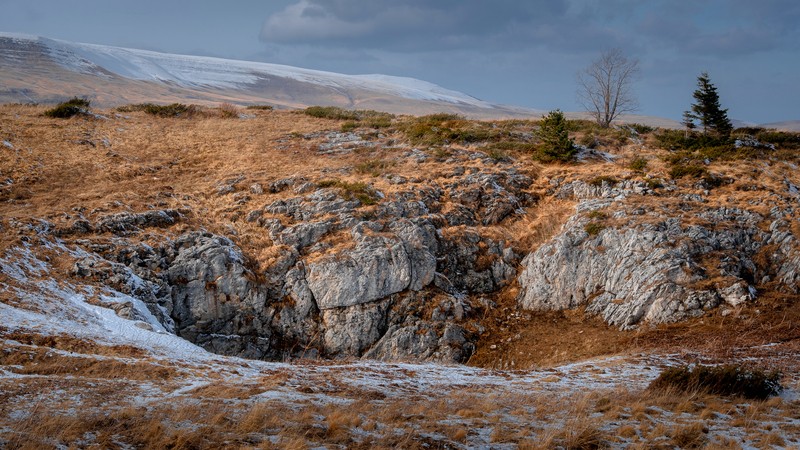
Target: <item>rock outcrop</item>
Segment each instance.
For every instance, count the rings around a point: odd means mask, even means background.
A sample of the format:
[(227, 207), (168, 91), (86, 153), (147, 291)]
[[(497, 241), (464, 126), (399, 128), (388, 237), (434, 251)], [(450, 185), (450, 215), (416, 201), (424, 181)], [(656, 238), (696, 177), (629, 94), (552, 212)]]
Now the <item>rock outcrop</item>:
[[(773, 217), (763, 217), (755, 213), (735, 208), (706, 208), (688, 203), (668, 216), (661, 209), (651, 210), (637, 206), (637, 202), (625, 200), (635, 191), (602, 185), (596, 187), (568, 185), (568, 195), (581, 195), (584, 199), (559, 234), (523, 260), (518, 301), (523, 308), (534, 310), (557, 310), (585, 306), (588, 312), (600, 314), (606, 322), (624, 329), (634, 328), (642, 322), (655, 323), (673, 322), (699, 315), (724, 303), (735, 306), (754, 298), (759, 284), (775, 278), (790, 290), (797, 290), (797, 243), (777, 210)], [(773, 260), (766, 266), (755, 263), (766, 251)], [(771, 231), (765, 232), (759, 226), (769, 222)]]
[[(475, 328), (468, 294), (488, 293), (501, 288), (514, 279), (520, 258), (505, 240), (483, 235), (477, 225), (497, 223), (518, 212), (534, 198), (525, 192), (532, 179), (513, 170), (482, 173), (464, 170), (456, 172), (447, 188), (432, 183), (394, 192), (391, 196), (375, 193), (379, 201), (368, 215), (361, 212), (362, 201), (336, 186), (319, 188), (302, 178), (286, 178), (250, 192), (292, 192), (302, 195), (279, 199), (245, 215), (248, 222), (260, 224), (273, 241), (275, 258), (260, 273), (248, 264), (241, 250), (229, 238), (204, 232), (189, 232), (156, 246), (136, 245), (133, 237), (144, 228), (166, 226), (179, 217), (177, 213), (163, 211), (107, 216), (88, 228), (119, 235), (114, 244), (98, 247), (90, 263), (79, 263), (74, 275), (106, 279), (125, 293), (140, 299), (179, 335), (214, 352), (254, 358), (282, 358), (288, 356), (362, 356), (370, 358), (464, 361), (474, 352), (476, 334), (466, 330)], [(463, 211), (464, 216), (453, 215), (453, 211)]]

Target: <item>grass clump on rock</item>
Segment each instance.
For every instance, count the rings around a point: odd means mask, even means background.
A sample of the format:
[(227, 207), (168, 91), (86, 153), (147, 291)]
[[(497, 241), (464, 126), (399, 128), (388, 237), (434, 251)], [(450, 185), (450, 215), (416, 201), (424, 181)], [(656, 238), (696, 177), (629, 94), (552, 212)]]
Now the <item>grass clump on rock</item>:
[(362, 182), (351, 182), (337, 179), (321, 180), (316, 184), (321, 188), (338, 188), (342, 194), (342, 196), (349, 200), (358, 200), (362, 205), (367, 206), (376, 204), (380, 197), (377, 192), (366, 183)]

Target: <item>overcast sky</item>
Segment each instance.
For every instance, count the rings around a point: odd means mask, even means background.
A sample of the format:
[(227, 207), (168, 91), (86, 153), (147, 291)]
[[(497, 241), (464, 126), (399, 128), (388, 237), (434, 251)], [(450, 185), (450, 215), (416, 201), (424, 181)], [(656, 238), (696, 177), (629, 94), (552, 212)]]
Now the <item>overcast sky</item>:
[(271, 62), (352, 74), (378, 73), (419, 78), (489, 101), (541, 109), (577, 110), (575, 74), (605, 50), (616, 47), (641, 62), (641, 76), (634, 87), (644, 114), (678, 119), (691, 103), (698, 73), (707, 70), (732, 118), (761, 123), (800, 118), (800, 0), (787, 0), (301, 0), (239, 1), (171, 0), (0, 0), (0, 31), (28, 33), (60, 39), (171, 52)]

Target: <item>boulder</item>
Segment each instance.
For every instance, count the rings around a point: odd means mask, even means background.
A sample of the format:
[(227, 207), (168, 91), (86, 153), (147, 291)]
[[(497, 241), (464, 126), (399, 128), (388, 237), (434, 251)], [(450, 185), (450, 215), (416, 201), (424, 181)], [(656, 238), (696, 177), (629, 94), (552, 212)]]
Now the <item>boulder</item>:
[(356, 247), (351, 250), (345, 250), (309, 263), (306, 280), (320, 310), (351, 306), (374, 301), (409, 288), (412, 278), (411, 264), (403, 242), (397, 237), (362, 235), (356, 237)]

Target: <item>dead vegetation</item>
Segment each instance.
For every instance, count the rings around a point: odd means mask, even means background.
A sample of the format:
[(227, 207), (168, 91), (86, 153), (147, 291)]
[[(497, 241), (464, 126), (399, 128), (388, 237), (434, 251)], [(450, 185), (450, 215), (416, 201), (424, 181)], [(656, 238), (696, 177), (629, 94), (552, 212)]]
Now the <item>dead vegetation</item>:
[[(236, 107), (203, 108), (133, 105), (106, 119), (80, 115), (66, 120), (41, 117), (42, 107), (0, 106), (0, 138), (14, 146), (0, 148), (0, 185), (0, 215), (3, 227), (46, 219), (58, 226), (119, 212), (171, 208), (187, 211), (179, 223), (158, 232), (172, 235), (199, 227), (232, 236), (258, 269), (268, 267), (276, 257), (262, 227), (245, 219), (247, 212), (274, 200), (296, 195), (293, 191), (269, 192), (271, 182), (299, 175), (319, 187), (335, 189), (344, 197), (360, 200), (365, 216), (373, 213), (374, 204), (400, 189), (387, 175), (422, 181), (445, 181), (454, 170), (515, 167), (535, 180), (529, 191), (537, 200), (528, 209), (486, 231), (513, 244), (514, 251), (525, 255), (555, 235), (574, 210), (575, 199), (553, 197), (553, 183), (580, 180), (597, 187), (642, 180), (655, 190), (670, 182), (694, 194), (706, 173), (725, 174), (733, 181), (715, 186), (706, 197), (708, 205), (752, 205), (766, 193), (786, 190), (785, 173), (794, 176), (778, 152), (745, 160), (718, 158), (706, 164), (696, 151), (665, 158), (665, 151), (647, 145), (654, 139), (650, 130), (597, 130), (585, 123), (571, 123), (571, 136), (585, 145), (614, 153), (618, 161), (549, 165), (531, 162), (530, 153), (536, 142), (535, 123), (524, 121), (474, 122), (448, 115), (407, 118), (362, 112), (352, 114), (336, 111), (311, 114), (248, 109), (257, 116), (243, 119)], [(497, 392), (478, 386), (397, 396), (395, 391), (335, 380), (297, 382), (289, 370), (252, 379), (211, 376), (177, 395), (175, 386), (199, 369), (175, 368), (149, 358), (144, 350), (126, 346), (104, 346), (74, 338), (1, 330), (5, 343), (0, 359), (5, 377), (0, 380), (0, 444), (12, 448), (100, 447), (191, 448), (215, 447), (308, 448), (397, 448), (466, 447), (479, 444), (515, 444), (522, 448), (682, 447), (735, 448), (741, 438), (756, 446), (798, 445), (798, 403), (779, 399), (748, 401), (695, 392), (653, 392), (640, 387), (616, 392), (573, 392), (545, 393)], [(608, 355), (667, 352), (678, 354), (688, 362), (716, 363), (744, 357), (761, 358), (796, 382), (800, 316), (796, 297), (765, 289), (754, 303), (724, 315), (719, 311), (682, 323), (622, 332), (579, 310), (536, 314), (518, 310), (514, 283), (490, 298), (495, 306), (484, 311), (479, 347), (468, 364), (493, 369), (518, 370), (546, 367)], [(319, 146), (330, 143), (324, 132), (339, 132), (344, 128), (375, 145), (323, 154)], [(674, 208), (685, 200), (666, 194), (639, 199), (642, 209)], [(701, 169), (696, 173), (674, 173), (674, 158), (684, 158)], [(619, 226), (610, 210), (588, 217), (599, 226)], [(326, 236), (332, 249), (351, 245), (346, 232)], [(0, 243), (3, 252), (26, 236), (3, 232)], [(415, 145), (429, 158), (416, 163), (404, 155)], [(555, 373), (540, 380), (541, 385), (559, 386), (564, 374)], [(131, 399), (140, 393), (143, 398), (172, 396), (168, 402)], [(299, 398), (295, 401), (274, 400), (275, 392)], [(746, 206), (765, 215), (773, 205)], [(85, 396), (80, 402), (68, 400), (78, 394)], [(781, 134), (770, 138), (794, 142)]]

